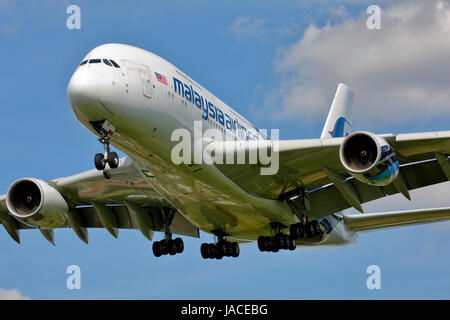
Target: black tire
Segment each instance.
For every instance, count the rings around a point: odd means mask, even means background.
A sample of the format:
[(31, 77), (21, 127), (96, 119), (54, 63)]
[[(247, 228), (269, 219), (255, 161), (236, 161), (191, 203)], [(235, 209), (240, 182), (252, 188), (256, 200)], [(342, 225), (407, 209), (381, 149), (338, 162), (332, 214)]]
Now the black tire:
[(166, 255), (170, 252), (168, 252), (169, 247), (168, 249), (168, 244), (166, 240), (164, 239), (160, 241), (160, 247), (161, 255)]
[(215, 257), (217, 260), (221, 260), (224, 256), (223, 247), (222, 249), (221, 245), (217, 244), (215, 247)]
[(227, 241), (223, 240), (217, 243), (217, 249), (219, 253), (222, 257), (227, 256), (228, 250), (227, 245)]
[(202, 243), (201, 246), (201, 254), (204, 259), (208, 259), (209, 258), (208, 251), (208, 244), (206, 243)]
[(261, 252), (265, 252), (266, 250), (266, 245), (265, 247), (266, 241), (265, 243), (265, 238), (264, 236), (260, 236), (258, 239), (257, 244), (258, 242), (258, 248)]
[(177, 252), (176, 244), (174, 240), (169, 240), (168, 243), (168, 253), (171, 255), (175, 255)]
[(284, 250), (288, 250), (290, 246), (290, 239), (289, 235), (285, 234), (283, 236), (283, 248)]
[(226, 247), (225, 256), (230, 257), (232, 256), (232, 243), (230, 242), (226, 242)]
[(283, 245), (282, 247), (283, 243), (282, 238), (282, 234), (276, 234), (273, 239), (274, 239), (274, 247), (277, 251), (281, 249), (282, 249)]
[(315, 236), (315, 228), (313, 224), (314, 223), (307, 223), (305, 227), (305, 232), (307, 237), (311, 237)]
[(314, 221), (313, 222), (314, 230), (315, 234), (321, 234), (322, 230), (321, 232), (320, 222), (316, 220)]
[(291, 237), (289, 237), (289, 247), (288, 249), (292, 251), (296, 249), (296, 239), (295, 239)]
[(111, 169), (117, 168), (119, 165), (119, 160), (118, 156), (116, 152), (109, 152), (108, 155), (107, 160), (108, 164)]
[(213, 259), (215, 258), (216, 254), (216, 248), (215, 244), (208, 244), (207, 253), (208, 251), (208, 258)]
[(264, 241), (265, 243), (266, 251), (273, 251), (273, 246), (274, 246), (273, 242), (273, 238), (269, 236), (268, 236), (266, 237), (265, 237)]
[(240, 253), (240, 249), (238, 243), (234, 242), (232, 244), (232, 256), (233, 258), (237, 258), (238, 257)]
[(104, 170), (105, 168), (104, 155), (100, 153), (99, 153), (95, 155), (94, 159), (94, 163), (97, 170)]
[(152, 247), (154, 256), (156, 257), (160, 257), (161, 255), (161, 248), (160, 243), (159, 241), (155, 241), (154, 243), (153, 241), (153, 245)]
[(304, 225), (300, 224), (302, 223), (297, 223), (296, 226), (296, 235), (295, 239), (300, 239), (304, 237), (305, 233), (305, 229)]
[(173, 241), (175, 241), (176, 251), (176, 253), (180, 254), (181, 253), (184, 251), (184, 243), (182, 239), (181, 238), (177, 238)]

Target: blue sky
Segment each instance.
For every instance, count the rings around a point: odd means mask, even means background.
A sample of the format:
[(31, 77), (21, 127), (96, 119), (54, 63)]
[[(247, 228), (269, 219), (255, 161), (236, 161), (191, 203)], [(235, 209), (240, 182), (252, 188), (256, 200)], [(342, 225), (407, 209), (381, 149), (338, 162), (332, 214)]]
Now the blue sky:
[[(430, 1), (418, 14), (405, 9), (418, 3), (399, 1), (396, 5), (382, 0), (382, 30), (368, 32), (365, 25), (367, 3), (360, 1), (206, 1), (172, 1), (160, 2), (138, 1), (17, 1), (0, 0), (0, 63), (1, 67), (0, 90), (2, 152), (0, 176), (0, 193), (4, 193), (13, 181), (24, 176), (50, 179), (92, 169), (92, 156), (101, 150), (101, 144), (77, 122), (67, 103), (66, 87), (72, 73), (85, 54), (102, 43), (115, 42), (130, 44), (149, 50), (167, 59), (261, 128), (281, 128), (280, 134), (283, 139), (310, 138), (319, 136), (338, 81), (344, 81), (355, 89), (354, 130), (369, 130), (378, 133), (447, 130), (450, 116), (447, 97), (450, 93), (449, 65), (446, 28), (437, 30), (432, 18), (449, 12), (446, 1)], [(55, 248), (36, 231), (21, 232), (22, 244), (18, 245), (0, 228), (0, 289), (19, 289), (22, 294), (33, 299), (298, 299), (358, 299), (427, 298), (448, 299), (450, 295), (449, 223), (442, 223), (361, 234), (357, 245), (340, 249), (269, 253), (260, 253), (255, 245), (242, 246), (240, 258), (218, 261), (202, 260), (199, 250), (200, 242), (211, 242), (212, 236), (202, 234), (202, 240), (185, 238), (185, 254), (157, 259), (153, 256), (150, 243), (137, 231), (121, 231), (118, 239), (112, 238), (106, 230), (90, 230), (90, 245), (85, 245), (69, 230), (57, 230)], [(366, 212), (450, 205), (448, 184), (413, 193), (414, 202), (410, 203), (398, 196), (365, 205)], [(82, 274), (82, 290), (66, 289), (66, 267), (73, 264), (80, 265)], [(382, 290), (368, 290), (366, 268), (373, 264), (380, 265)], [(81, 7), (81, 30), (68, 30), (66, 9), (72, 3)], [(396, 17), (399, 12), (409, 12), (400, 23)]]

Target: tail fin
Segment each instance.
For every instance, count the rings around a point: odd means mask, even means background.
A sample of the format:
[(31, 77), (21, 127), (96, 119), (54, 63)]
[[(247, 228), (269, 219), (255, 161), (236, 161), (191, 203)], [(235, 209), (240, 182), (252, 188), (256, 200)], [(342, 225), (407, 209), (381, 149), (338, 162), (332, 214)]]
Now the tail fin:
[(353, 93), (345, 84), (341, 83), (338, 86), (338, 87), (325, 124), (323, 131), (321, 135), (321, 139), (331, 138), (338, 137), (344, 137), (350, 134), (351, 130), (352, 107), (353, 101)]

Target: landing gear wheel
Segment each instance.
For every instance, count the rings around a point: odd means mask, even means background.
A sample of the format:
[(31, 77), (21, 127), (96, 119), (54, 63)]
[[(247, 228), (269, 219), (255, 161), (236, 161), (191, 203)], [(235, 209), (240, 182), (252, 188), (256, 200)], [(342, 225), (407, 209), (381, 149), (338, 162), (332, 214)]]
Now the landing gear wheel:
[(315, 234), (319, 234), (321, 233), (320, 222), (316, 220), (314, 222), (313, 220), (313, 225)]
[(166, 240), (164, 239), (159, 242), (160, 243), (160, 247), (161, 255), (167, 255), (168, 253), (168, 244)]
[(160, 257), (161, 255), (161, 249), (160, 242), (158, 241), (154, 242), (153, 243), (153, 248), (152, 246), (154, 256), (156, 257)]
[(174, 240), (169, 240), (168, 243), (168, 252), (170, 255), (174, 255), (178, 252), (177, 251), (176, 245)]
[(201, 252), (202, 258), (207, 259), (209, 258), (209, 254), (208, 245), (207, 243), (202, 243), (201, 246)]
[(262, 252), (266, 251), (267, 247), (264, 245), (266, 245), (265, 238), (264, 236), (260, 236), (257, 241), (259, 250)]
[(305, 231), (304, 225), (301, 223), (297, 223), (290, 226), (290, 235), (295, 239), (299, 239), (304, 237)]
[(220, 245), (216, 245), (215, 248), (215, 258), (218, 260), (222, 259), (224, 256), (224, 254), (221, 248), (221, 247), (218, 246)]
[(107, 161), (110, 168), (113, 169), (118, 167), (119, 165), (119, 160), (118, 156), (116, 152), (109, 152), (107, 157)]
[(226, 249), (225, 253), (227, 254), (224, 254), (228, 257), (231, 257), (232, 255), (233, 248), (232, 247), (232, 243), (230, 242), (226, 242)]
[(94, 160), (95, 166), (97, 170), (104, 170), (105, 168), (104, 154), (99, 153), (95, 155)]
[(306, 224), (305, 229), (306, 229), (305, 232), (307, 236), (307, 237), (311, 237), (315, 236), (315, 228), (312, 222)]
[(227, 241), (223, 240), (217, 243), (217, 249), (219, 253), (222, 257), (227, 256)]
[(273, 251), (274, 246), (274, 242), (272, 237), (266, 236), (268, 237), (265, 237), (264, 241), (265, 243), (266, 251)]
[(276, 234), (273, 239), (274, 239), (274, 247), (277, 251), (283, 248), (283, 243), (282, 234)]
[(296, 240), (292, 237), (290, 235), (289, 240), (289, 247), (288, 249), (292, 251), (296, 249)]
[(214, 258), (216, 253), (216, 251), (215, 244), (208, 244), (207, 252), (208, 254), (208, 258)]
[(283, 242), (283, 248), (284, 250), (288, 250), (290, 245), (290, 239), (289, 235), (285, 234), (282, 236)]
[(182, 239), (181, 238), (177, 238), (174, 240), (176, 248), (176, 253), (182, 253), (184, 250), (184, 243)]
[(240, 249), (238, 243), (234, 242), (232, 244), (232, 256), (233, 258), (237, 258), (238, 257), (240, 253)]

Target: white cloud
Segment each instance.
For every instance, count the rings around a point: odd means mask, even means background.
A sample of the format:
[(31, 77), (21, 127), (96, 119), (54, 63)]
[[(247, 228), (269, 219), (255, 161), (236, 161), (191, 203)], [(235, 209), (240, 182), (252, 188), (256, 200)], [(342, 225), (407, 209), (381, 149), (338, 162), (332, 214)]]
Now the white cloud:
[(30, 298), (29, 297), (24, 295), (17, 289), (6, 289), (0, 288), (0, 300), (30, 300)]
[(300, 26), (292, 20), (286, 19), (281, 23), (278, 24), (267, 18), (255, 18), (247, 16), (238, 16), (227, 29), (234, 34), (239, 40), (248, 40), (250, 39), (262, 42), (272, 41), (276, 39), (295, 37), (300, 33)]
[[(355, 120), (362, 122), (407, 122), (412, 119), (442, 116), (450, 117), (450, 3), (442, 0), (424, 1), (397, 1), (381, 11), (381, 30), (368, 30), (365, 23), (368, 16), (364, 11), (358, 18), (347, 18), (338, 24), (319, 27), (312, 24), (305, 31), (301, 39), (290, 46), (279, 49), (274, 65), (279, 80), (276, 88), (270, 91), (265, 100), (265, 110), (276, 118), (308, 117), (317, 119), (326, 115), (338, 83), (343, 82), (349, 85), (355, 92), (354, 108), (366, 119)], [(339, 12), (345, 15), (345, 8), (340, 8)], [(276, 112), (271, 112), (276, 106)], [(357, 119), (358, 112), (354, 112)]]
[(261, 35), (267, 32), (266, 23), (270, 20), (266, 19), (258, 19), (247, 16), (240, 16), (235, 19), (229, 28), (229, 30), (235, 34), (239, 38), (246, 36), (256, 36)]

